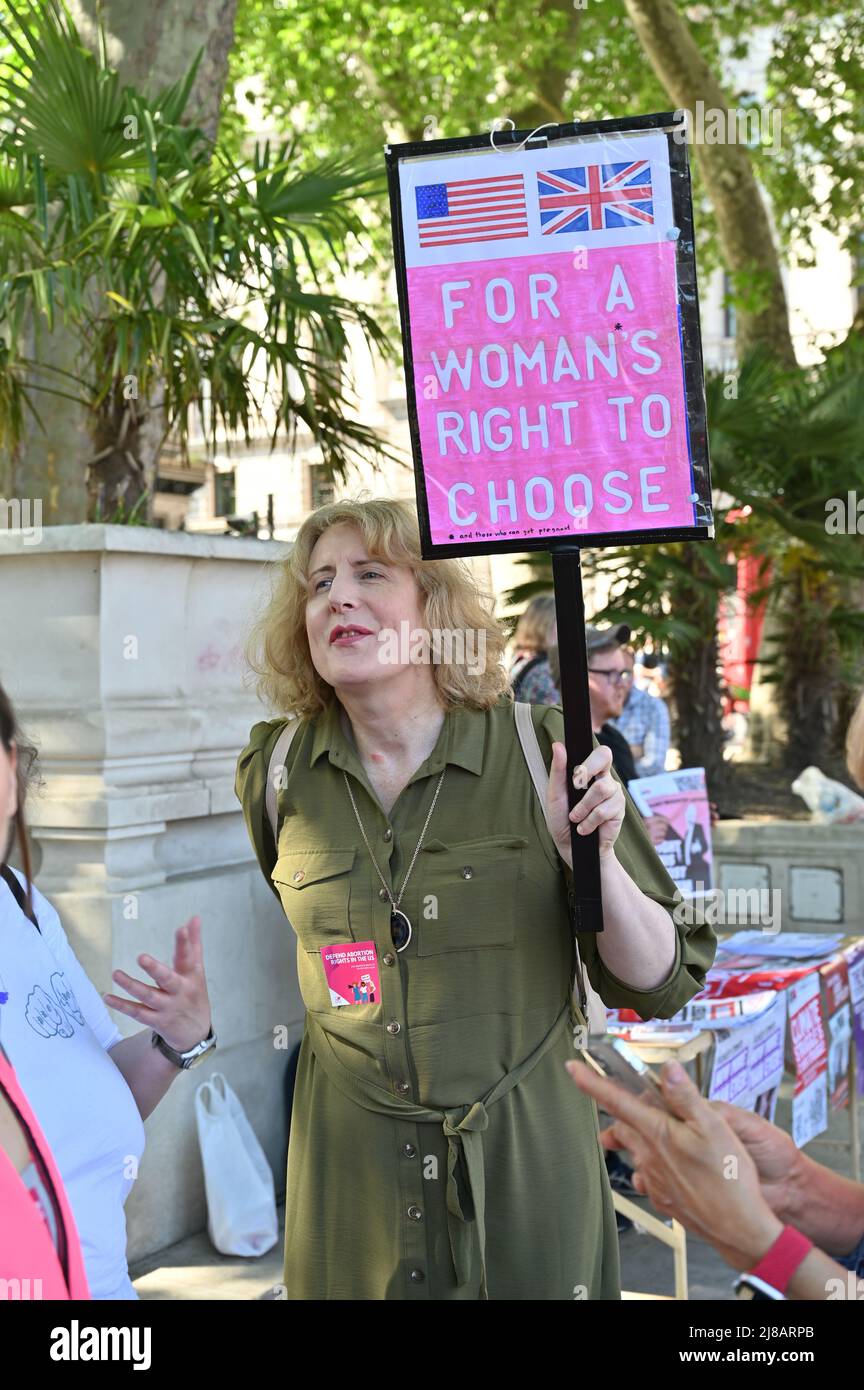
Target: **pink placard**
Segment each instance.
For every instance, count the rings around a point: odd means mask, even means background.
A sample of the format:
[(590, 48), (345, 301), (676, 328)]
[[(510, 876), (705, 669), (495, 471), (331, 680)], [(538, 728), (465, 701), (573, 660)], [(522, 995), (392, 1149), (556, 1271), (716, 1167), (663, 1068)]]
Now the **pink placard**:
[(688, 441), (674, 241), (640, 245), (407, 268), (407, 277), (416, 402), (432, 542), (439, 545), (549, 538), (694, 526), (695, 497)]

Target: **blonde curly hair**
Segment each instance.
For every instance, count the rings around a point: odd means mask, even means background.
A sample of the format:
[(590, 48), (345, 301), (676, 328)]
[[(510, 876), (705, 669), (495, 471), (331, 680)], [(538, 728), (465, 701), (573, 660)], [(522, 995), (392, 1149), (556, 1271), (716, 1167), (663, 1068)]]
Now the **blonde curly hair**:
[(307, 517), (298, 533), (289, 556), (275, 566), (271, 598), (253, 628), (247, 647), (247, 661), (257, 676), (257, 691), (265, 702), (282, 713), (312, 718), (335, 699), (333, 687), (323, 680), (313, 665), (306, 630), (308, 567), (314, 545), (328, 528), (342, 523), (356, 527), (363, 536), (369, 557), (411, 569), (420, 591), (428, 630), (485, 632), (485, 668), (479, 674), (467, 665), (443, 660), (430, 666), (444, 708), (488, 709), (511, 694), (502, 658), (507, 638), (505, 629), (493, 615), (493, 597), (480, 590), (468, 566), (458, 559), (421, 560), (416, 510), (408, 501), (380, 498), (369, 500), (342, 500), (322, 506)]

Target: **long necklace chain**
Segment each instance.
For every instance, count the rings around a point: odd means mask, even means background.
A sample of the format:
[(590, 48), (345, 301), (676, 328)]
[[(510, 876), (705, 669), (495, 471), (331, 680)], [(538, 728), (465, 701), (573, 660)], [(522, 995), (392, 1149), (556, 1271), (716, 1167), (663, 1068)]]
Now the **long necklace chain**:
[(436, 804), (446, 770), (446, 765), (440, 775), (428, 814), (400, 889), (398, 896), (395, 900), (376, 859), (361, 819), (347, 775), (343, 769), (343, 776), (356, 819), (371, 859), (393, 909), (398, 911), (404, 891), (420, 850)]

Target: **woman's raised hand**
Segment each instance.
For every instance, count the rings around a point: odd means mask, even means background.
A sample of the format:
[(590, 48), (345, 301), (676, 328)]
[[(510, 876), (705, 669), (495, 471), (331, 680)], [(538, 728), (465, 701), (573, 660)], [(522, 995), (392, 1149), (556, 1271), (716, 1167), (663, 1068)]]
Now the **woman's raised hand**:
[(140, 1002), (109, 994), (104, 996), (105, 1002), (111, 1007), (154, 1029), (177, 1052), (187, 1051), (207, 1037), (211, 1027), (211, 1013), (204, 968), (200, 918), (196, 916), (176, 931), (173, 968), (146, 954), (139, 955), (137, 962), (155, 982), (155, 986), (133, 978), (121, 970), (114, 971), (111, 979)]

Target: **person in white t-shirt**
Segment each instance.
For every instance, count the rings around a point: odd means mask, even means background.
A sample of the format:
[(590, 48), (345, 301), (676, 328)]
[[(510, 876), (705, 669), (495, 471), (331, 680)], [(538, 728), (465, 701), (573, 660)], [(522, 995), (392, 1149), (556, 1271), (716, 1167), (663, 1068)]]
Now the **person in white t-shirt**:
[[(144, 1144), (144, 1123), (177, 1075), (215, 1045), (203, 960), (199, 920), (196, 916), (176, 932), (173, 968), (145, 954), (137, 962), (155, 983), (149, 984), (116, 970), (111, 978), (133, 998), (108, 995), (103, 1000), (74, 956), (56, 911), (32, 884), (23, 815), (24, 780), (20, 743), (10, 702), (0, 685), (0, 1041), (47, 1140), (64, 1183), (78, 1230), (91, 1295), (95, 1299), (133, 1299), (137, 1296), (127, 1273), (124, 1204), (136, 1175)], [(147, 1026), (124, 1039), (108, 1014), (104, 1002)], [(17, 838), (25, 872), (11, 871), (5, 862)]]

